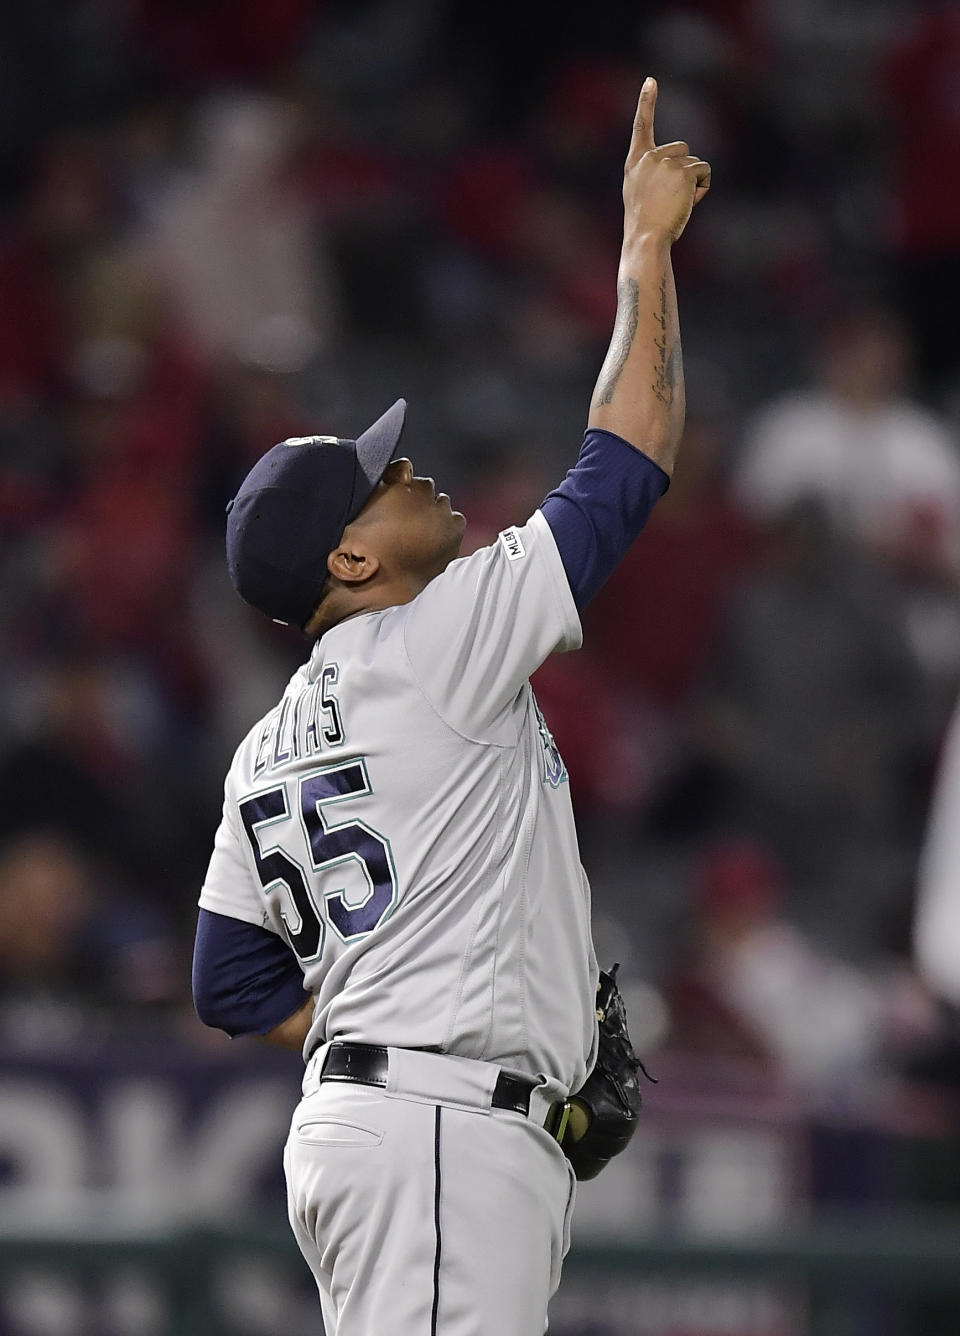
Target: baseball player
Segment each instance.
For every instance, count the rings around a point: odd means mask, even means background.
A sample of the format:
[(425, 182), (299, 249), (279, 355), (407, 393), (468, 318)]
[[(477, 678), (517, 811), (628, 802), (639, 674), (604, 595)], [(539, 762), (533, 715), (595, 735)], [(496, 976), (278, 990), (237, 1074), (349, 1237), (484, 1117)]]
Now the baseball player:
[(919, 975), (934, 994), (960, 1009), (960, 706), (958, 702), (944, 739), (919, 868), (914, 927), (914, 954)]
[[(549, 654), (581, 645), (580, 612), (627, 551), (668, 482), (683, 427), (684, 393), (671, 248), (709, 184), (711, 170), (682, 143), (654, 146), (656, 83), (648, 78), (641, 92), (624, 174), (625, 219), (615, 329), (598, 381), (578, 463), (532, 517), (468, 558), (458, 559), (465, 519), (398, 451), (407, 405), (401, 399), (355, 440), (324, 436), (286, 440), (257, 461), (228, 510), (226, 555), (238, 594), (270, 618), (301, 627), (316, 644), (277, 704), (242, 741), (226, 777), (223, 815), (201, 896), (194, 964), (194, 996), (201, 1019), (232, 1034), (255, 1034), (304, 1052), (306, 1075), (284, 1155), (291, 1226), (318, 1285), (326, 1336), (531, 1336), (542, 1331), (567, 1244), (576, 1165), (560, 1145), (593, 1132), (585, 1085), (598, 1053), (598, 972), (591, 941), (589, 888), (580, 862), (565, 768), (527, 679)], [(611, 1152), (600, 1146), (589, 1177)]]

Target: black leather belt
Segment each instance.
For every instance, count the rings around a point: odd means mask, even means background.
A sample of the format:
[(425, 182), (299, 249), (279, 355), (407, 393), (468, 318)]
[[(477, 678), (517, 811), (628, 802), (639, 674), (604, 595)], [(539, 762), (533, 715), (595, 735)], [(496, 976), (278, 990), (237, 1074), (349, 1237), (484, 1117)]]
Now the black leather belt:
[[(338, 1081), (386, 1087), (388, 1073), (388, 1050), (384, 1047), (363, 1044), (334, 1042), (327, 1050), (320, 1073), (320, 1081)], [(538, 1083), (532, 1080), (513, 1076), (501, 1071), (498, 1076), (491, 1099), (491, 1106), (500, 1109), (511, 1110), (525, 1115), (529, 1114), (530, 1096)], [(551, 1109), (546, 1122), (547, 1129), (553, 1134), (552, 1128), (554, 1109), (563, 1107), (563, 1101), (558, 1101)]]

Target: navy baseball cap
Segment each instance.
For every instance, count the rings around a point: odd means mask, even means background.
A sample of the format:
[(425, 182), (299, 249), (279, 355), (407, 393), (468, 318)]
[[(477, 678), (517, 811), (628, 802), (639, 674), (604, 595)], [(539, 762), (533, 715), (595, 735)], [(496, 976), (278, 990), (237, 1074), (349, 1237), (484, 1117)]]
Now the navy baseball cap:
[(302, 627), (312, 616), (328, 573), (327, 556), (337, 545), (346, 526), (360, 513), (395, 454), (405, 421), (406, 400), (400, 399), (355, 440), (326, 436), (292, 438), (275, 445), (250, 470), (227, 509), (226, 552), (231, 581), (240, 597), (275, 621)]

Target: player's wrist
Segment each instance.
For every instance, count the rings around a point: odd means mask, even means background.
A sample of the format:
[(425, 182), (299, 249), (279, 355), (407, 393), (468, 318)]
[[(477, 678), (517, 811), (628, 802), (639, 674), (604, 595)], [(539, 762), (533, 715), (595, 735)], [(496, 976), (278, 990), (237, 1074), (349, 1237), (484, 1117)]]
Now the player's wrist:
[(623, 260), (631, 260), (641, 261), (645, 258), (659, 259), (669, 254), (674, 238), (672, 232), (666, 227), (651, 226), (648, 222), (644, 225), (625, 226), (621, 255)]

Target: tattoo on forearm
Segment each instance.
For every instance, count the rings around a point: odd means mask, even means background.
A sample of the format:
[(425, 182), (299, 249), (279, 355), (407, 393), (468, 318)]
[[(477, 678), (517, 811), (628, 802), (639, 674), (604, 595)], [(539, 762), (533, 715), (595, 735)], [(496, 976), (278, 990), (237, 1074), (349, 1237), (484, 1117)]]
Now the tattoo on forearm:
[(624, 277), (618, 285), (618, 310), (611, 345), (602, 369), (596, 402), (598, 406), (611, 403), (616, 386), (632, 347), (638, 324), (638, 283), (634, 278)]
[(678, 334), (668, 348), (667, 290), (665, 277), (661, 280), (660, 293), (660, 309), (656, 316), (660, 325), (660, 336), (654, 340), (658, 355), (658, 362), (654, 372), (653, 392), (659, 401), (668, 407), (672, 406), (681, 371), (681, 348)]
[(679, 332), (671, 348), (667, 364), (667, 380), (669, 387), (670, 399), (672, 403), (681, 380), (682, 372), (682, 350)]

